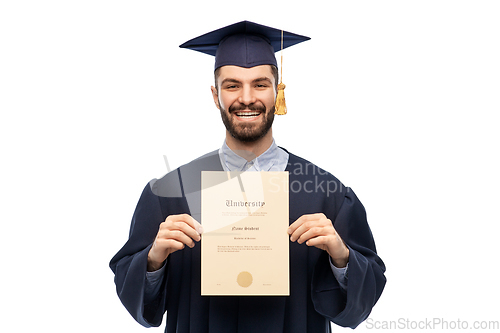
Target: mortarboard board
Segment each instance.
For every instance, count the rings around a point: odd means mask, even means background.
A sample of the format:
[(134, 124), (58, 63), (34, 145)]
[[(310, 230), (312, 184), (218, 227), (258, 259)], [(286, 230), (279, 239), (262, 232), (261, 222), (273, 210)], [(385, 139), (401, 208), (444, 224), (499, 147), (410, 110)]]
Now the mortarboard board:
[(205, 34), (190, 40), (179, 46), (217, 57), (215, 58), (215, 69), (227, 65), (234, 65), (247, 68), (268, 64), (277, 66), (276, 58), (273, 53), (280, 50), (310, 39), (309, 37), (299, 35), (284, 31), (273, 28), (247, 21), (242, 21), (216, 30)]
[[(180, 47), (198, 51), (210, 55), (215, 56), (215, 63), (214, 70), (227, 65), (233, 65), (241, 67), (249, 68), (261, 65), (273, 65), (277, 67), (277, 62), (274, 53), (288, 47), (310, 39), (309, 37), (299, 35), (247, 21), (242, 21), (213, 31), (200, 36), (183, 43)], [(286, 106), (284, 100), (284, 91), (285, 86), (281, 81), (278, 87), (278, 95), (276, 105), (276, 114), (286, 114)]]

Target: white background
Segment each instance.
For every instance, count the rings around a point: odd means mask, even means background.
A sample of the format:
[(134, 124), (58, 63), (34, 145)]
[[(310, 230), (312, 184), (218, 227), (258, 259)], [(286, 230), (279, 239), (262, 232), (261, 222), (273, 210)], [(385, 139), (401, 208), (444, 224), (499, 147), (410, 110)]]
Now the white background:
[[(356, 192), (366, 207), (379, 252), (387, 266), (388, 285), (370, 317), (374, 322), (441, 318), (448, 321), (498, 320), (498, 275), (499, 171), (500, 5), (497, 1), (274, 1), (232, 2), (107, 1), (17, 1), (0, 3), (1, 219), (0, 243), (2, 308), (0, 330), (4, 332), (28, 332), (45, 329), (51, 332), (147, 332), (134, 322), (117, 298), (108, 262), (127, 239), (130, 220), (142, 189), (151, 178), (161, 177), (166, 171), (163, 155), (167, 156), (172, 169), (221, 146), (225, 132), (209, 91), (213, 80), (213, 58), (177, 47), (183, 42), (204, 33), (245, 19), (312, 37), (309, 41), (284, 51), (284, 80), (289, 114), (276, 119), (273, 133), (278, 144), (330, 171)], [(364, 322), (358, 331), (371, 331)], [(163, 332), (163, 327), (148, 332)]]

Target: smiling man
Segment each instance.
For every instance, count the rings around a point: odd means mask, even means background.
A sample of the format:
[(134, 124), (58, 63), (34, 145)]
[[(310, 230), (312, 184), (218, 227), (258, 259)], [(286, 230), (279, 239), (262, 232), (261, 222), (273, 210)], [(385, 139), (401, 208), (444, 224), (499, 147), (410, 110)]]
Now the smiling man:
[(273, 73), (273, 68), (269, 65), (262, 65), (249, 68), (234, 66), (224, 66), (216, 70), (216, 86), (211, 88), (215, 104), (220, 110), (222, 119), (227, 131), (226, 136), (226, 143), (232, 151), (252, 152), (254, 156), (258, 156), (265, 152), (271, 145), (273, 140), (272, 133), (272, 125), (274, 117), (276, 90), (277, 83)]
[[(211, 89), (215, 105), (220, 111), (222, 120), (226, 128), (225, 141), (221, 148), (172, 171), (159, 180), (155, 179), (145, 187), (133, 216), (129, 240), (109, 263), (114, 273), (117, 292), (123, 304), (134, 318), (144, 326), (160, 326), (165, 311), (167, 315), (166, 332), (220, 333), (225, 332), (305, 332), (318, 333), (331, 331), (330, 322), (353, 328), (366, 319), (380, 296), (385, 285), (385, 266), (377, 254), (374, 241), (366, 219), (365, 210), (353, 191), (328, 172), (276, 145), (272, 132), (277, 92), (278, 74), (275, 51), (304, 41), (310, 38), (243, 21), (193, 39), (180, 46), (215, 56), (215, 85)], [(200, 242), (203, 229), (199, 222), (201, 215), (201, 171), (289, 171), (289, 227), (286, 231), (290, 236), (290, 296), (200, 296)]]

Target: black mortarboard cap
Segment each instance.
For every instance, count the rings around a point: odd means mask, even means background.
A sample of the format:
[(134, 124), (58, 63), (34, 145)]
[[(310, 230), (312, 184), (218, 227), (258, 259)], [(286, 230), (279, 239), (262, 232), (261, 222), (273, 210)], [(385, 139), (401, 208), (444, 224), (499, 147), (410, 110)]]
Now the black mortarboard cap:
[(280, 50), (310, 39), (310, 38), (247, 21), (243, 21), (219, 29), (200, 36), (186, 42), (179, 47), (183, 48), (187, 48), (211, 55), (215, 57), (215, 69), (228, 65), (233, 65), (247, 68), (267, 64), (277, 66), (277, 62), (274, 53)]

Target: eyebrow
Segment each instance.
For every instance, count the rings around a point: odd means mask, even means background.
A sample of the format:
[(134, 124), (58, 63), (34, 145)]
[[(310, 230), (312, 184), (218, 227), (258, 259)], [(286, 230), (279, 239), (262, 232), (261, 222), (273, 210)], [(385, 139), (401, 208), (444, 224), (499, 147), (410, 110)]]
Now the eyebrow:
[(224, 79), (221, 83), (221, 86), (227, 83), (241, 83), (241, 81), (235, 79), (229, 78)]
[(260, 82), (262, 81), (266, 81), (271, 84), (272, 83), (270, 79), (271, 78), (265, 77), (260, 77), (262, 78), (258, 78), (252, 81), (254, 83)]
[[(226, 78), (221, 82), (221, 86), (227, 83), (237, 83), (241, 84), (242, 82), (239, 80), (231, 78)], [(252, 83), (263, 82), (261, 81), (266, 81), (271, 84), (273, 82), (267, 77), (262, 77), (252, 80)]]

